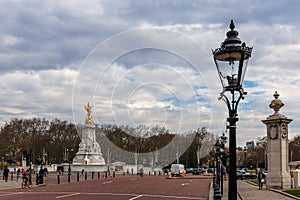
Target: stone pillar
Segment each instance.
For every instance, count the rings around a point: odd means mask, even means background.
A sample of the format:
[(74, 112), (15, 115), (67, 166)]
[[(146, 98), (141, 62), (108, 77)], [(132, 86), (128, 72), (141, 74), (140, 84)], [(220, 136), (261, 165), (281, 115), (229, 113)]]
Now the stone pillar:
[(268, 173), (266, 181), (267, 188), (271, 188), (284, 189), (291, 188), (291, 178), (288, 166), (288, 124), (293, 120), (286, 117), (286, 116), (279, 113), (280, 108), (285, 105), (278, 98), (279, 94), (275, 91), (274, 97), (275, 99), (270, 103), (269, 107), (275, 111), (272, 115), (268, 116), (266, 120), (261, 120), (267, 127), (267, 146), (268, 168)]

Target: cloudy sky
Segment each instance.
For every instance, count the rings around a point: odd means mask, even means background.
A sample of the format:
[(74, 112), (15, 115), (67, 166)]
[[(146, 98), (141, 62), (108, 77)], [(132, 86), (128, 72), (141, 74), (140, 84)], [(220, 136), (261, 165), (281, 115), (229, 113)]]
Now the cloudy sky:
[(276, 90), (280, 95), (280, 99), (286, 104), (280, 112), (293, 119), (289, 131), (290, 138), (300, 133), (300, 110), (299, 106), (300, 74), (299, 66), (300, 62), (300, 26), (299, 1), (284, 0), (270, 1), (251, 0), (247, 1), (228, 0), (168, 1), (103, 1), (91, 0), (83, 1), (67, 0), (61, 1), (47, 0), (43, 1), (26, 0), (2, 1), (0, 3), (1, 26), (0, 31), (0, 90), (1, 94), (0, 119), (2, 125), (14, 118), (43, 117), (50, 120), (56, 118), (83, 124), (85, 117), (84, 104), (88, 102), (93, 106), (93, 119), (98, 124), (114, 123), (135, 126), (142, 124), (153, 126), (160, 125), (178, 133), (203, 127), (216, 134), (221, 134), (225, 129), (227, 110), (223, 101), (218, 101), (219, 92), (222, 90), (213, 61), (211, 50), (217, 48), (224, 39), (231, 19), (233, 19), (242, 41), (254, 49), (249, 63), (245, 81), (245, 90), (249, 93), (240, 104), (237, 140), (238, 145), (244, 146), (246, 141), (255, 140), (266, 135), (266, 127), (261, 121), (274, 112), (268, 107)]

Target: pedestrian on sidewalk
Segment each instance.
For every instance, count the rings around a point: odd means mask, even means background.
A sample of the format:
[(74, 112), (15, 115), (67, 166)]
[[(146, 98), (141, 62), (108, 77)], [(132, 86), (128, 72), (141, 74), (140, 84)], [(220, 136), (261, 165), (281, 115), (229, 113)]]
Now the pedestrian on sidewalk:
[(17, 181), (18, 181), (21, 174), (21, 171), (19, 167), (17, 170)]
[(4, 177), (6, 183), (8, 180), (9, 170), (7, 166), (7, 164), (4, 169)]
[(260, 170), (257, 177), (258, 178), (259, 190), (262, 190), (263, 184), (265, 181), (265, 176), (262, 172), (262, 170)]

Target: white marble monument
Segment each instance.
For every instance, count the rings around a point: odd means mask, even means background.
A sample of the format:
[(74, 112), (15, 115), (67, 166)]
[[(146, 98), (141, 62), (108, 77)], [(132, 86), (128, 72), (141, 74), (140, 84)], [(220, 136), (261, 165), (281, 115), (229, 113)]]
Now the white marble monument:
[(268, 174), (266, 178), (266, 182), (267, 188), (284, 189), (291, 188), (291, 178), (288, 165), (288, 124), (293, 120), (288, 118), (284, 115), (279, 113), (280, 108), (285, 105), (278, 98), (279, 94), (275, 91), (274, 97), (275, 99), (270, 103), (269, 107), (275, 110), (272, 115), (268, 116), (266, 120), (261, 120), (267, 127), (267, 148)]
[(81, 142), (80, 142), (78, 151), (75, 156), (73, 160), (72, 169), (72, 171), (80, 171), (83, 169), (86, 171), (106, 171), (105, 161), (102, 155), (100, 146), (98, 142), (96, 141), (95, 130), (96, 128), (93, 122), (91, 115), (91, 111), (92, 107), (88, 104), (84, 106), (87, 112), (87, 117), (85, 123), (85, 124), (81, 130), (80, 128), (81, 134)]

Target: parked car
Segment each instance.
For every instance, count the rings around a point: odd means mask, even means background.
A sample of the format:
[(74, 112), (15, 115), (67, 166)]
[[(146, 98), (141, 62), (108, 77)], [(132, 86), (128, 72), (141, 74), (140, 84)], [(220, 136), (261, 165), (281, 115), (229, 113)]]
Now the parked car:
[(194, 169), (195, 168), (185, 168), (186, 174), (193, 173)]
[(210, 173), (214, 173), (215, 169), (216, 168), (208, 168), (208, 171), (206, 172)]
[(198, 175), (203, 173), (204, 172), (200, 169), (202, 168), (194, 168), (192, 173), (194, 174), (192, 175)]
[(237, 170), (236, 173), (236, 178), (241, 180), (245, 179), (245, 175), (244, 177), (245, 172), (240, 170)]
[(261, 172), (266, 176), (268, 175), (268, 171), (263, 171), (265, 172)]
[(162, 168), (163, 172), (167, 174), (170, 170), (170, 166), (166, 166)]
[(206, 168), (194, 168), (193, 173), (193, 175), (198, 175), (203, 173), (209, 170)]
[(244, 178), (247, 179), (256, 179), (257, 177), (258, 176), (254, 173), (246, 172), (244, 174)]
[(237, 179), (242, 179), (240, 180), (247, 179), (256, 179), (257, 177), (258, 176), (254, 173), (249, 172), (242, 170), (237, 170), (236, 174), (237, 173), (236, 177), (237, 175)]

